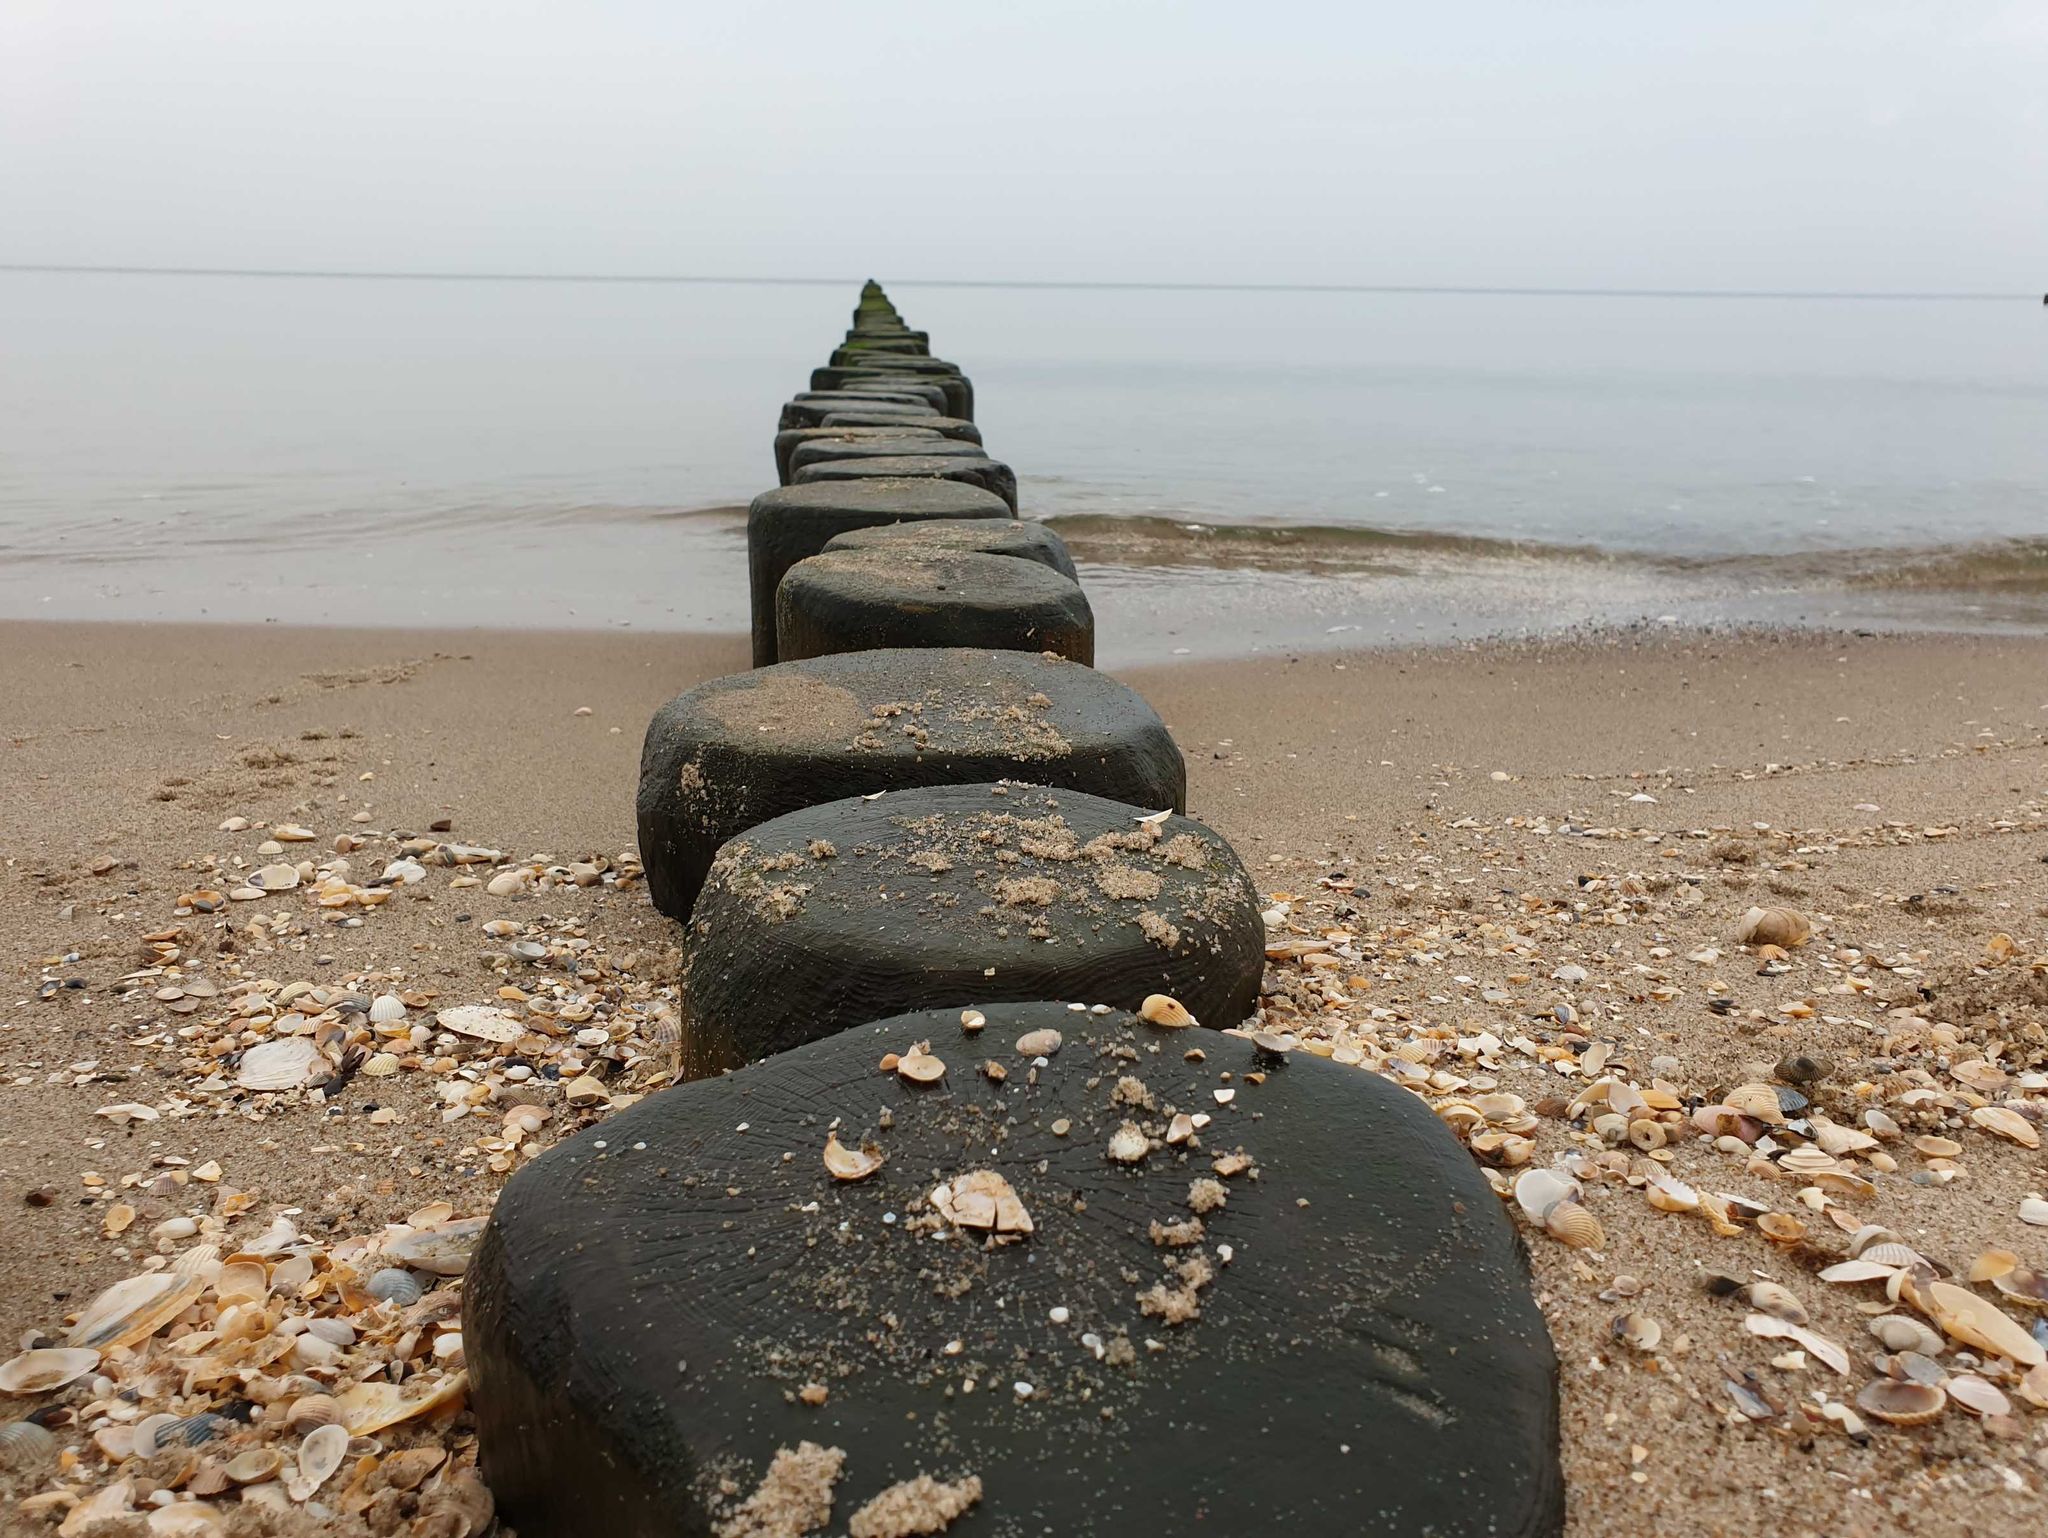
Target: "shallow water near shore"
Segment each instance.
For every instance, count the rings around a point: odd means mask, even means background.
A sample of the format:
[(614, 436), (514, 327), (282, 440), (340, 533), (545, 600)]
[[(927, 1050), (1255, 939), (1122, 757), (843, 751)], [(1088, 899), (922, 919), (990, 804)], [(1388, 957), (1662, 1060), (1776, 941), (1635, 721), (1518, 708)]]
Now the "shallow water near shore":
[[(2048, 351), (2041, 308), (2015, 302), (947, 288), (890, 283), (905, 312), (973, 375), (990, 449), (1019, 469), (1026, 513), (1052, 521), (1083, 561), (1108, 661), (1549, 631), (1580, 625), (1739, 620), (1868, 628), (2048, 629)], [(769, 483), (772, 417), (843, 323), (853, 286), (693, 285), (0, 274), (0, 308), (13, 364), (0, 381), (0, 617), (736, 630), (745, 624), (743, 504)]]

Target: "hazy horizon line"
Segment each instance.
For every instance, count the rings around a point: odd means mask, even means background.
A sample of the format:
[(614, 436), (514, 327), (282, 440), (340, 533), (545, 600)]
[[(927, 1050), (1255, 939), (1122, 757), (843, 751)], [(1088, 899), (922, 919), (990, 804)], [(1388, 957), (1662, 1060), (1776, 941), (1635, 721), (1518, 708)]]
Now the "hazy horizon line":
[[(980, 289), (1445, 295), (1484, 297), (1575, 297), (1780, 300), (2034, 302), (2036, 294), (2013, 292), (1918, 290), (1724, 289), (1525, 285), (1334, 283), (896, 278), (889, 280), (907, 287)], [(372, 281), (795, 286), (858, 286), (863, 279), (840, 277), (746, 277), (718, 275), (492, 271), (254, 268), (161, 265), (0, 262), (0, 273)]]

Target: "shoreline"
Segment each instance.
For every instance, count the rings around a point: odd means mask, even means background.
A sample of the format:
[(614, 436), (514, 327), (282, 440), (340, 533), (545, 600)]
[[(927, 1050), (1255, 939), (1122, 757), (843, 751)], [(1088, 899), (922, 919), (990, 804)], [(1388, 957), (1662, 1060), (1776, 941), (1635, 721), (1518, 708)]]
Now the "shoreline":
[[(1833, 1060), (1814, 1097), (1844, 1120), (1891, 1097), (1908, 1067), (1950, 1084), (1929, 1021), (2019, 1070), (2043, 1066), (2032, 956), (2048, 951), (2048, 639), (1650, 630), (1111, 669), (1152, 701), (1188, 757), (1191, 811), (1232, 841), (1290, 932), (1347, 927), (1363, 958), (1344, 988), (1291, 961), (1269, 971), (1271, 1018), (1348, 1042), (1398, 1042), (1432, 1027), (1510, 1035), (1568, 994), (1599, 1041), (1677, 1063), (1665, 1077), (1703, 1096), (1755, 1079), (1791, 1049)], [(536, 976), (498, 959), (479, 926), (504, 919), (552, 942), (584, 939), (633, 1019), (651, 1021), (673, 993), (677, 933), (628, 874), (640, 737), (653, 707), (694, 682), (745, 666), (741, 635), (0, 622), (11, 668), (0, 811), (7, 994), (0, 996), (0, 1333), (55, 1329), (99, 1289), (182, 1247), (151, 1232), (184, 1213), (217, 1214), (229, 1188), (250, 1199), (226, 1235), (245, 1243), (280, 1213), (330, 1238), (369, 1233), (439, 1200), (480, 1213), (502, 1178), (485, 1143), (497, 1115), (444, 1122), (438, 1074), (359, 1080), (330, 1108), (294, 1102), (260, 1117), (199, 1085), (171, 1013), (134, 982), (148, 936), (176, 928), (199, 976), (432, 993), (439, 1005), (488, 1001)], [(1862, 1445), (1799, 1409), (1867, 1381), (1866, 1289), (1822, 1284), (1813, 1273), (1848, 1237), (1741, 1162), (1696, 1141), (1678, 1148), (1674, 1175), (1804, 1216), (1809, 1238), (1792, 1250), (1653, 1209), (1621, 1182), (1589, 1192), (1607, 1247), (1577, 1251), (1524, 1226), (1563, 1370), (1565, 1454), (1574, 1538), (1728, 1532), (1776, 1509), (1821, 1532), (2022, 1530), (2048, 1486), (2048, 1414), (2018, 1406), (2008, 1435), (1956, 1409), (1925, 1430), (1873, 1426)], [(499, 898), (439, 867), (385, 905), (336, 918), (297, 892), (179, 918), (178, 895), (255, 864), (271, 826), (363, 838), (359, 872), (439, 821), (507, 861), (609, 862), (606, 881)], [(1884, 1224), (1957, 1271), (1993, 1246), (2048, 1264), (2048, 1234), (2015, 1216), (2026, 1193), (2048, 1194), (2040, 1157), (1959, 1122), (1954, 1178), (1917, 1183), (1929, 1162), (1906, 1148), (1850, 1217)], [(1792, 1288), (1857, 1366), (1849, 1379), (1744, 1332), (1742, 1308), (1702, 1288), (1711, 1272), (1762, 1273)], [(1753, 903), (1789, 903), (1813, 914), (1821, 935), (1774, 970), (1736, 947), (1735, 921)], [(1534, 1104), (1573, 1085), (1537, 1061), (1503, 1053), (1498, 1085)], [(1782, 1413), (1751, 1423), (1722, 1388), (1723, 1362), (1754, 1372)], [(1666, 1343), (1648, 1354), (1614, 1340), (1610, 1322), (1627, 1311), (1657, 1318)], [(1539, 1164), (1583, 1142), (1548, 1115), (1534, 1133)], [(461, 1441), (460, 1419), (402, 1428), (392, 1445)], [(601, 1114), (550, 1098), (544, 1143)], [(95, 1113), (117, 1101), (162, 1107), (159, 1120), (125, 1123)], [(0, 1511), (48, 1484), (0, 1473)], [(217, 1186), (168, 1180), (209, 1160), (222, 1167)], [(115, 1200), (138, 1209), (132, 1225), (108, 1232)]]

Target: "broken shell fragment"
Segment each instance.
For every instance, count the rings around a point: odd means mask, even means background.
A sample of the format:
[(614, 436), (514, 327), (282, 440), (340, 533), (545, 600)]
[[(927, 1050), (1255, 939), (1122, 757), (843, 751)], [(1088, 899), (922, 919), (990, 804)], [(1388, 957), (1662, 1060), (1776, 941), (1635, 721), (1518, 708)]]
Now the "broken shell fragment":
[(933, 1084), (945, 1075), (946, 1067), (941, 1059), (917, 1048), (913, 1048), (911, 1052), (900, 1057), (896, 1065), (896, 1071), (899, 1077), (907, 1081), (920, 1084)]
[(225, 1464), (223, 1471), (229, 1479), (240, 1485), (259, 1484), (273, 1477), (282, 1464), (282, 1456), (275, 1448), (253, 1448), (239, 1454)]
[(1759, 1280), (1739, 1289), (1735, 1295), (1756, 1311), (1782, 1321), (1803, 1326), (1809, 1322), (1809, 1315), (1803, 1304), (1791, 1291), (1780, 1284), (1765, 1280)]
[(1773, 945), (1786, 949), (1792, 949), (1804, 944), (1813, 931), (1810, 921), (1797, 910), (1782, 906), (1749, 908), (1743, 915), (1737, 926), (1738, 943), (1753, 946)]
[(1803, 1326), (1764, 1313), (1753, 1313), (1745, 1317), (1745, 1328), (1750, 1334), (1767, 1339), (1785, 1339), (1793, 1341), (1837, 1373), (1846, 1376), (1850, 1369), (1850, 1361), (1846, 1351), (1834, 1342)]
[(941, 1218), (956, 1228), (988, 1230), (1000, 1235), (1029, 1235), (1035, 1228), (1016, 1191), (1005, 1178), (993, 1171), (981, 1170), (958, 1176), (935, 1187), (929, 1198)]
[(1126, 1121), (1120, 1125), (1109, 1141), (1106, 1155), (1113, 1161), (1121, 1163), (1137, 1163), (1145, 1158), (1149, 1150), (1149, 1142), (1142, 1130), (1134, 1123)]
[(1153, 1025), (1171, 1029), (1197, 1026), (1199, 1022), (1185, 1006), (1171, 996), (1163, 994), (1151, 994), (1144, 999), (1138, 1011), (1140, 1018)]
[(1786, 1245), (1797, 1243), (1805, 1238), (1808, 1229), (1804, 1223), (1791, 1215), (1770, 1211), (1757, 1219), (1757, 1228), (1772, 1242)]
[(838, 1141), (834, 1132), (828, 1136), (823, 1155), (823, 1161), (828, 1172), (836, 1179), (848, 1182), (859, 1181), (872, 1175), (883, 1166), (884, 1156), (879, 1149), (848, 1149)]
[(444, 1276), (459, 1276), (466, 1270), (471, 1253), (487, 1222), (486, 1218), (480, 1216), (442, 1222), (385, 1241), (382, 1248), (385, 1255), (404, 1267)]
[(25, 1351), (0, 1365), (0, 1392), (17, 1395), (39, 1394), (64, 1386), (94, 1369), (101, 1358), (97, 1349), (73, 1348), (41, 1348)]
[(1617, 1317), (1612, 1324), (1613, 1335), (1635, 1349), (1647, 1352), (1654, 1351), (1661, 1342), (1663, 1330), (1661, 1323), (1655, 1317), (1636, 1312), (1631, 1312)]
[(515, 1042), (524, 1032), (524, 1027), (505, 1010), (483, 1005), (463, 1005), (437, 1011), (435, 1019), (442, 1028), (458, 1035), (503, 1044)]
[(0, 1467), (25, 1467), (49, 1457), (57, 1450), (57, 1440), (46, 1428), (34, 1421), (24, 1420), (0, 1423)]
[(464, 1371), (447, 1376), (424, 1393), (409, 1395), (399, 1387), (387, 1382), (365, 1381), (335, 1396), (343, 1417), (341, 1424), (351, 1436), (370, 1435), (389, 1426), (459, 1401), (468, 1391), (468, 1373)]
[(1942, 1389), (1929, 1385), (1878, 1378), (1865, 1385), (1857, 1395), (1856, 1404), (1865, 1413), (1892, 1424), (1908, 1426), (1926, 1424), (1938, 1418), (1946, 1409), (1947, 1397)]

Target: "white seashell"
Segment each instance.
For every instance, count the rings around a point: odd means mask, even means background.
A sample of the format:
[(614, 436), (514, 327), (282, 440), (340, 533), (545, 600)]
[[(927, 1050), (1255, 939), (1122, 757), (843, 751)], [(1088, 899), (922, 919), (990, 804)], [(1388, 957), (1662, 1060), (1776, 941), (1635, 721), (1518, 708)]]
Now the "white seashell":
[(2023, 1222), (2033, 1226), (2048, 1227), (2048, 1200), (2032, 1197), (2021, 1200), (2019, 1208), (2019, 1216)]
[(134, 1344), (154, 1333), (196, 1300), (206, 1285), (204, 1278), (175, 1269), (129, 1278), (106, 1289), (81, 1313), (66, 1337), (67, 1345), (109, 1351)]
[(2001, 1390), (1983, 1378), (1968, 1373), (1946, 1379), (1942, 1386), (1951, 1401), (1979, 1415), (1986, 1416), (2008, 1415), (2012, 1410), (2011, 1402)]
[(302, 1087), (319, 1071), (324, 1071), (328, 1065), (314, 1042), (308, 1037), (287, 1037), (260, 1043), (244, 1052), (235, 1073), (236, 1083), (243, 1088), (261, 1092), (279, 1092)]
[(366, 1290), (377, 1299), (407, 1308), (417, 1302), (423, 1294), (420, 1283), (407, 1271), (399, 1268), (383, 1268), (373, 1273), (365, 1284)]
[(68, 1384), (96, 1367), (101, 1353), (95, 1349), (73, 1348), (41, 1348), (26, 1351), (0, 1365), (0, 1392), (19, 1395), (39, 1394)]
[(507, 1012), (492, 1006), (464, 1005), (441, 1010), (436, 1015), (437, 1023), (445, 1029), (458, 1035), (504, 1044), (516, 1041), (524, 1032), (523, 1026)]
[(487, 1221), (483, 1216), (445, 1222), (386, 1240), (381, 1252), (402, 1266), (445, 1276), (458, 1276), (466, 1269), (470, 1255)]
[(330, 1424), (319, 1428), (308, 1434), (300, 1445), (296, 1469), (285, 1477), (286, 1491), (295, 1502), (304, 1503), (339, 1469), (347, 1455), (350, 1434), (344, 1425)]
[(416, 884), (426, 879), (426, 869), (417, 861), (410, 858), (401, 858), (386, 865), (380, 879), (385, 882), (406, 885)]
[(1143, 1000), (1137, 1012), (1140, 1018), (1153, 1025), (1170, 1029), (1196, 1026), (1199, 1022), (1185, 1006), (1171, 996), (1163, 994), (1152, 994)]
[(929, 1200), (942, 1219), (958, 1228), (991, 1230), (999, 1234), (1031, 1234), (1035, 1227), (1015, 1190), (1003, 1176), (983, 1169), (959, 1176), (934, 1187)]
[(1539, 1221), (1559, 1202), (1577, 1197), (1581, 1192), (1578, 1183), (1562, 1172), (1550, 1167), (1532, 1167), (1524, 1170), (1516, 1179), (1514, 1189), (1515, 1200), (1527, 1216)]
[(1737, 927), (1737, 939), (1744, 945), (1773, 945), (1788, 949), (1802, 945), (1811, 935), (1811, 923), (1802, 913), (1787, 907), (1752, 907), (1744, 913)]
[(1017, 1040), (1016, 1049), (1021, 1055), (1029, 1057), (1050, 1056), (1058, 1052), (1063, 1042), (1062, 1034), (1057, 1029), (1043, 1028), (1026, 1033)]
[(223, 1470), (229, 1479), (240, 1485), (258, 1484), (273, 1477), (283, 1462), (279, 1452), (272, 1448), (253, 1448), (239, 1454), (227, 1462)]
[(2048, 1356), (2041, 1344), (2024, 1328), (1989, 1301), (1954, 1284), (1936, 1281), (1916, 1289), (1925, 1295), (1925, 1308), (1936, 1324), (1952, 1338), (1999, 1356), (2007, 1357), (2023, 1369), (2042, 1365)]
[(407, 1010), (403, 1001), (396, 995), (387, 993), (377, 996), (373, 1001), (367, 1014), (371, 1023), (393, 1023), (407, 1018)]

